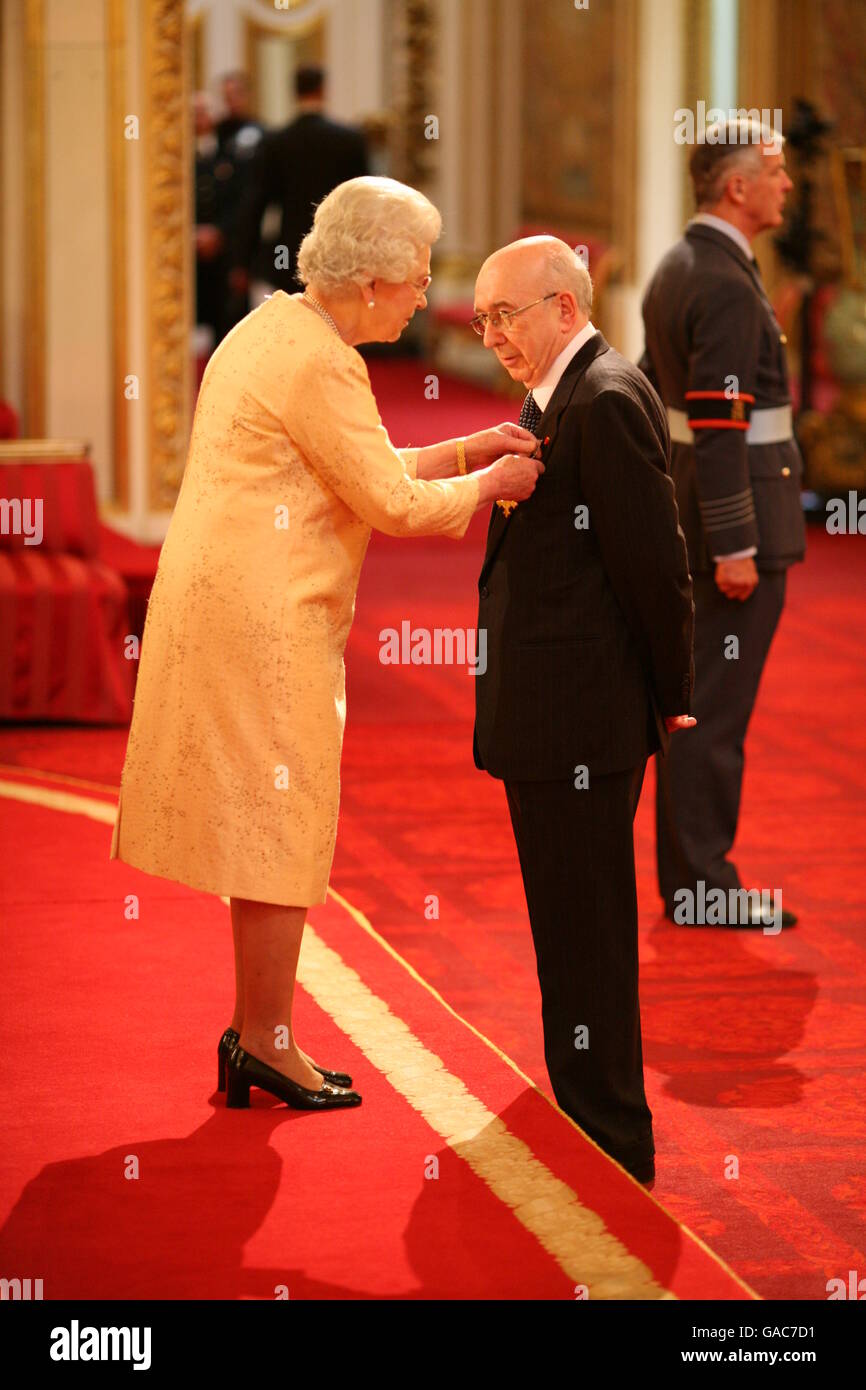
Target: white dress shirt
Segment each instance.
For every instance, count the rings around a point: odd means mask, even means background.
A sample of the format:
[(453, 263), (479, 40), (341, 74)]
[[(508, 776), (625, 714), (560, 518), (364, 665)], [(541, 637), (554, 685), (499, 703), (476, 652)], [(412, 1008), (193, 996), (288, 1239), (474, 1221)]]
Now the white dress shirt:
[[(741, 230), (728, 221), (711, 214), (703, 213), (697, 213), (691, 220), (690, 225), (696, 223), (710, 226), (732, 238), (752, 262), (756, 259), (748, 240)], [(751, 547), (723, 556), (714, 555), (712, 559), (716, 562), (722, 559), (731, 560), (753, 557), (757, 552), (756, 547)]]
[(588, 322), (567, 344), (551, 364), (541, 381), (537, 386), (531, 388), (533, 396), (540, 410), (544, 411), (547, 407), (556, 387), (568, 364), (581, 348), (597, 331), (592, 322)]

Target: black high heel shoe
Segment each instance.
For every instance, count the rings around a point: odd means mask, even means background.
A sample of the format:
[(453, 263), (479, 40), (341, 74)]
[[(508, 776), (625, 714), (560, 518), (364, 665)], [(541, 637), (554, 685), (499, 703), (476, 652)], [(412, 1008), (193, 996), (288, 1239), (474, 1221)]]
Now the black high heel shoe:
[[(222, 1036), (218, 1045), (218, 1091), (223, 1093), (226, 1089), (226, 1068), (234, 1049), (239, 1044), (239, 1035), (236, 1030), (228, 1027)], [(325, 1070), (312, 1064), (325, 1080), (335, 1086), (349, 1089), (352, 1085), (352, 1078), (347, 1074)]]
[(362, 1097), (357, 1092), (337, 1087), (325, 1080), (318, 1091), (310, 1090), (293, 1081), (245, 1051), (238, 1045), (233, 1051), (226, 1069), (227, 1093), (226, 1108), (250, 1108), (250, 1087), (254, 1085), (283, 1100), (292, 1108), (315, 1110), (352, 1107), (361, 1104)]

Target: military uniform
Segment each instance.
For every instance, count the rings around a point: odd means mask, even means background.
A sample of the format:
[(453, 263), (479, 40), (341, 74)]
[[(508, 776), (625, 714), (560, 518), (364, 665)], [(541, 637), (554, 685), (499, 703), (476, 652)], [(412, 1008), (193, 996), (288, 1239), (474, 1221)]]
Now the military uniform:
[[(764, 664), (783, 606), (787, 568), (805, 555), (805, 531), (800, 499), (802, 459), (792, 431), (785, 339), (765, 293), (756, 264), (736, 237), (699, 217), (660, 262), (643, 300), (646, 350), (640, 364), (667, 407), (672, 443), (672, 474), (694, 582), (695, 620), (695, 687), (692, 709), (698, 726), (673, 738), (667, 757), (657, 761), (657, 858), (660, 889), (670, 915), (678, 888), (696, 890), (697, 881), (727, 891), (741, 886), (735, 865), (727, 857), (736, 833), (744, 759), (743, 744)], [(745, 602), (725, 598), (714, 581), (716, 560), (753, 555), (759, 572), (759, 585)]]

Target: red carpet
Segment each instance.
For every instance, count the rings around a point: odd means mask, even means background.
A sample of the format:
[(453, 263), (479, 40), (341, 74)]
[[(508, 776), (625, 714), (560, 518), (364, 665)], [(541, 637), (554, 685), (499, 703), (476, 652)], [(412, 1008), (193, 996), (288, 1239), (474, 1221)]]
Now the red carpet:
[[(456, 1151), (304, 987), (298, 1009), (303, 1043), (321, 1061), (350, 1069), (366, 1099), (351, 1115), (304, 1116), (269, 1104), (237, 1116), (208, 1096), (213, 1048), (230, 1006), (231, 968), (227, 910), (218, 902), (107, 862), (109, 828), (71, 814), (5, 801), (7, 958), (13, 981), (4, 1082), (11, 1125), (3, 1170), (1, 1273), (46, 1278), (46, 1295), (267, 1296), (286, 1283), (292, 1297), (572, 1297), (577, 1277), (520, 1222), (489, 1176)], [(644, 1047), (660, 1174), (653, 1195), (765, 1298), (826, 1299), (826, 1281), (866, 1266), (863, 1075), (866, 954), (862, 938), (866, 704), (861, 540), (812, 531), (807, 563), (792, 571), (789, 600), (752, 723), (737, 859), (746, 880), (781, 884), (801, 924), (776, 938), (674, 928), (660, 920), (654, 877), (650, 776), (637, 821)], [(387, 626), (471, 628), (485, 520), (478, 516), (464, 543), (372, 541), (347, 658), (349, 703), (340, 834), (332, 884), (463, 1017), (547, 1092), (531, 937), (502, 788), (471, 764), (472, 677), (457, 667), (381, 666), (378, 633)], [(748, 1297), (748, 1293), (381, 948), (334, 902), (311, 918), (317, 934), (544, 1167), (650, 1275), (653, 1286), (686, 1297)], [(125, 745), (124, 731), (32, 729), (0, 732), (0, 761), (116, 786)], [(399, 363), (402, 420), (389, 406), (393, 364), (372, 364), (373, 381), (396, 442), (420, 443), (470, 428), (443, 380), (440, 401), (424, 400), (422, 367)], [(141, 893), (141, 919), (124, 920), (125, 893)], [(316, 1125), (315, 1143), (292, 1142), (298, 1124)], [(487, 423), (515, 414), (487, 398)], [(129, 1154), (139, 1157), (141, 1178), (123, 1178)], [(439, 1180), (423, 1178), (430, 1155), (440, 1158)], [(109, 794), (53, 782), (105, 803)], [(439, 917), (424, 915), (432, 894)]]
[[(6, 1162), (0, 1187), (0, 1265), (6, 1277), (40, 1278), (47, 1298), (271, 1298), (284, 1287), (291, 1298), (573, 1298), (579, 1284), (594, 1298), (749, 1298), (749, 1292), (685, 1230), (587, 1140), (492, 1047), (468, 1028), (336, 899), (314, 912), (304, 943), (297, 1027), (313, 1055), (350, 1070), (365, 1099), (359, 1111), (314, 1115), (293, 1112), (256, 1092), (252, 1112), (229, 1112), (211, 1089), (216, 1038), (227, 1015), (228, 910), (220, 902), (105, 861), (108, 827), (82, 813), (111, 811), (111, 801), (95, 780), (31, 775), (3, 766), (0, 791), (11, 817), (8, 847), (18, 872), (6, 890), (6, 954), (14, 990), (6, 1008)], [(56, 792), (54, 807), (13, 799)], [(140, 897), (138, 918), (123, 915), (129, 893)]]

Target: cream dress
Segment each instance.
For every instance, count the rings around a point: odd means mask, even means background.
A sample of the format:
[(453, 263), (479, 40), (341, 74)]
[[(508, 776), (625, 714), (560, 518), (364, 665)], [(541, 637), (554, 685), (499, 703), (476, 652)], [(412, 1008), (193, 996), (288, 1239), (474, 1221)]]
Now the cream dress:
[(298, 298), (279, 290), (232, 329), (207, 364), (199, 395), (185, 474), (161, 554), (146, 618), (134, 706), (110, 855), (143, 870), (208, 892), (301, 907), (324, 902), (334, 852), (340, 789), (340, 760), (346, 709), (344, 653), (371, 527), (399, 536), (439, 533), (461, 538), (479, 501), (479, 481), (475, 476), (428, 482), (414, 478), (415, 454), (395, 451), (381, 422), (363, 358)]

